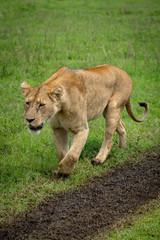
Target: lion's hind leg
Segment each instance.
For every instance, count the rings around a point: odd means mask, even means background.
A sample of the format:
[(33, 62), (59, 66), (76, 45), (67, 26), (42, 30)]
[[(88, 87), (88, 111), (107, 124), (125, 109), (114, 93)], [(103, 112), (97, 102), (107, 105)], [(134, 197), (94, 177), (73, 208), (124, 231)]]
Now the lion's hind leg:
[(123, 120), (120, 120), (118, 126), (116, 130), (119, 136), (119, 148), (125, 148), (126, 144), (126, 135), (125, 124), (121, 121)]
[[(112, 147), (112, 139), (115, 132), (118, 128), (118, 132), (122, 135), (122, 125), (124, 124), (120, 124), (120, 120), (122, 111), (123, 111), (124, 105), (116, 101), (116, 100), (117, 99), (112, 97), (105, 111), (105, 112), (104, 116), (106, 120), (106, 124), (104, 140), (103, 142), (100, 150), (96, 157), (97, 158), (92, 159), (92, 164), (100, 164), (104, 162), (108, 155)], [(120, 142), (121, 144), (122, 136), (121, 138)]]

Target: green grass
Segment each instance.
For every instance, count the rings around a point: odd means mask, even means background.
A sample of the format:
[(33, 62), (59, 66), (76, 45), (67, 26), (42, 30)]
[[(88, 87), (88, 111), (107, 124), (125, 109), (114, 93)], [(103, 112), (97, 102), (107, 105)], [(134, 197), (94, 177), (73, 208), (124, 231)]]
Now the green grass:
[(114, 233), (111, 237), (108, 238), (108, 240), (143, 240), (156, 240), (160, 239), (160, 209), (156, 209), (149, 214), (144, 216), (144, 217), (139, 218), (134, 224), (132, 224), (130, 228), (123, 229), (122, 231)]
[[(1, 0), (0, 5), (0, 106), (0, 170), (1, 218), (4, 222), (8, 217), (16, 215), (43, 200), (46, 196), (53, 195), (61, 191), (65, 191), (83, 183), (89, 178), (101, 174), (109, 169), (127, 161), (131, 158), (137, 158), (140, 153), (160, 143), (160, 110), (159, 105), (160, 79), (160, 43), (159, 39), (160, 9), (159, 0), (136, 0), (132, 1), (122, 0), (101, 0), (97, 1), (89, 0), (64, 0), (58, 1), (44, 0), (16, 0), (12, 1), (6, 0)], [(23, 121), (23, 99), (19, 89), (22, 82), (27, 81), (33, 86), (41, 83), (52, 75), (56, 70), (64, 65), (73, 69), (90, 67), (105, 63), (115, 65), (127, 71), (133, 80), (133, 86), (132, 103), (135, 114), (140, 117), (144, 114), (138, 106), (137, 101), (148, 101), (150, 108), (150, 112), (146, 121), (140, 124), (133, 122), (124, 110), (122, 117), (126, 125), (128, 143), (125, 151), (117, 148), (118, 137), (115, 133), (113, 149), (104, 165), (94, 168), (90, 163), (90, 159), (96, 155), (103, 139), (104, 121), (102, 117), (90, 123), (90, 133), (85, 147), (73, 173), (66, 180), (53, 178), (53, 171), (58, 167), (58, 158), (48, 124), (47, 123), (39, 136), (30, 135)]]
[(126, 224), (118, 231), (115, 230), (115, 231), (109, 233), (109, 236), (107, 232), (93, 238), (93, 240), (140, 240), (159, 240), (160, 238), (160, 206), (157, 202), (158, 205), (151, 210), (150, 210), (146, 213), (143, 215), (141, 215), (137, 216), (137, 219), (135, 219), (131, 222), (133, 223)]

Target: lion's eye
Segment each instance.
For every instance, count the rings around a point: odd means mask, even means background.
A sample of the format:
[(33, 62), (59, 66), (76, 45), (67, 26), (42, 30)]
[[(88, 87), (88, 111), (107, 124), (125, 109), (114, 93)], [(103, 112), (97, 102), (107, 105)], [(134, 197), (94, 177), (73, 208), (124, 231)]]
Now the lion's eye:
[(39, 109), (40, 108), (44, 107), (45, 104), (40, 103), (39, 105)]
[(26, 102), (26, 105), (29, 106), (30, 104), (30, 102)]

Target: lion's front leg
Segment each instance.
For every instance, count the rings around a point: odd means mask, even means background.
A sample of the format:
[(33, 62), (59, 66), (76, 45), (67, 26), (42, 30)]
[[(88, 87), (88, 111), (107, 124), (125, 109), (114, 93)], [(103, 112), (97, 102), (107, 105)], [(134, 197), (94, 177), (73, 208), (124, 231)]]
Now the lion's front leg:
[(69, 133), (63, 128), (55, 128), (57, 129), (52, 129), (52, 133), (53, 137), (56, 147), (57, 151), (60, 161), (65, 157), (69, 150)]
[(87, 123), (87, 128), (84, 129), (77, 132), (74, 136), (73, 140), (72, 145), (69, 151), (62, 161), (59, 163), (58, 172), (59, 175), (67, 176), (71, 174), (71, 173), (74, 169), (75, 165), (78, 160), (82, 150), (86, 142), (88, 135), (89, 129)]

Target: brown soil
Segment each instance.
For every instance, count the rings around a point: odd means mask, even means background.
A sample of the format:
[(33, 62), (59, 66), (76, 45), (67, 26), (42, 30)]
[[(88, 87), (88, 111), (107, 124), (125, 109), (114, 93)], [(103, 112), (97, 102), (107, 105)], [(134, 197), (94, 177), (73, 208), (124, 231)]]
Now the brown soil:
[(70, 192), (66, 194), (60, 194), (54, 198), (50, 198), (47, 202), (41, 204), (34, 210), (27, 212), (25, 216), (17, 218), (10, 225), (4, 225), (0, 227), (0, 239), (6, 240), (35, 239), (72, 240), (77, 239), (82, 240), (92, 236), (103, 228), (108, 229), (119, 220), (136, 211), (137, 209), (151, 200), (157, 198), (160, 193), (160, 155), (156, 149), (156, 155), (155, 153), (144, 155), (142, 161), (124, 166), (120, 167), (92, 180), (87, 182), (84, 186), (79, 189)]

